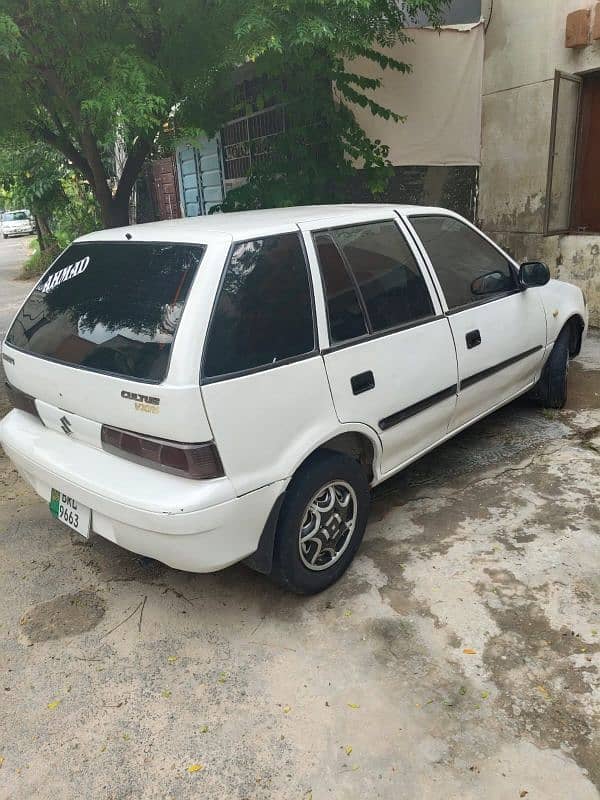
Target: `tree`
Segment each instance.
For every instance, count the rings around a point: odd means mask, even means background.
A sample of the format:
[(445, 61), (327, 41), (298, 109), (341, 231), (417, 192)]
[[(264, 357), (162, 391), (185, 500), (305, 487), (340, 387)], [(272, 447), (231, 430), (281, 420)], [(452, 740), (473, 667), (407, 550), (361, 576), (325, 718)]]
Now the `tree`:
[[(105, 227), (127, 224), (130, 193), (143, 164), (174, 107), (179, 104), (178, 116), (184, 119), (188, 108), (196, 108), (213, 77), (230, 59), (226, 36), (233, 40), (232, 0), (173, 0), (164, 7), (156, 0), (0, 0), (0, 133), (23, 132), (33, 141), (44, 143), (61, 153), (87, 180), (99, 204)], [(114, 176), (113, 157), (117, 136), (123, 139), (128, 155), (120, 177)]]
[(36, 221), (40, 253), (49, 249), (54, 253), (78, 236), (99, 226), (96, 204), (88, 185), (68, 164), (60, 154), (44, 143), (14, 139), (0, 141), (0, 185), (13, 207), (24, 207), (31, 211)]
[(13, 207), (24, 207), (30, 210), (36, 221), (39, 248), (41, 252), (53, 244), (54, 238), (51, 229), (51, 216), (54, 209), (63, 204), (66, 198), (62, 182), (66, 174), (65, 163), (56, 152), (41, 144), (26, 141), (22, 142), (11, 142), (3, 141), (0, 145), (0, 183), (12, 202)]
[[(164, 0), (35, 0), (0, 0), (0, 134), (17, 133), (55, 149), (84, 177), (96, 197), (105, 227), (127, 224), (129, 197), (145, 160), (158, 144), (165, 129), (195, 127), (211, 131), (225, 119), (228, 111), (223, 93), (236, 67), (252, 60), (271, 80), (284, 73), (288, 57), (298, 85), (303, 71), (322, 86), (334, 79), (341, 100), (367, 103), (375, 114), (397, 113), (376, 106), (364, 92), (378, 83), (346, 71), (342, 59), (360, 55), (373, 59), (383, 68), (406, 69), (406, 65), (382, 57), (373, 46), (403, 40), (402, 28), (407, 18), (424, 9), (434, 18), (445, 0), (281, 0)], [(337, 153), (333, 161), (339, 164), (341, 148), (363, 155), (373, 168), (385, 168), (385, 148), (369, 141), (338, 104), (336, 118), (322, 88), (316, 95), (324, 99), (321, 110), (316, 100), (304, 126), (307, 130), (317, 122), (323, 132), (333, 119), (343, 122), (332, 129), (336, 134), (345, 131), (339, 143), (331, 136), (321, 136), (318, 155), (322, 159), (328, 147)], [(122, 140), (128, 155), (120, 176), (114, 176), (113, 156), (116, 139)]]
[[(311, 14), (307, 17), (305, 4), (275, 3), (264, 0), (258, 12), (258, 3), (240, 28), (241, 34), (254, 42), (257, 74), (262, 78), (264, 96), (279, 96), (285, 103), (285, 131), (273, 139), (267, 156), (255, 162), (246, 184), (228, 194), (222, 209), (227, 210), (346, 201), (354, 195), (376, 197), (383, 194), (393, 173), (386, 143), (368, 138), (357, 121), (351, 105), (367, 106), (373, 115), (402, 122), (401, 109), (384, 108), (373, 99), (373, 93), (381, 86), (384, 70), (411, 72), (411, 66), (391, 57), (385, 50), (395, 44), (411, 41), (406, 29), (407, 21), (423, 11), (434, 25), (438, 23), (446, 0), (347, 0), (343, 2), (322, 1), (311, 4)], [(353, 67), (357, 57), (367, 58), (380, 68), (379, 77), (366, 77)]]

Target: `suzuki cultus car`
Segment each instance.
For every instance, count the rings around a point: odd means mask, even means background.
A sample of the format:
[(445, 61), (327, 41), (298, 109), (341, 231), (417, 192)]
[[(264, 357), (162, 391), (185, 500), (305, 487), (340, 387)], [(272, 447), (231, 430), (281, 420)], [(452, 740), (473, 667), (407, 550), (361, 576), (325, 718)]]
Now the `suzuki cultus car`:
[(96, 535), (185, 571), (216, 571), (242, 560), (297, 593), (318, 593), (340, 577), (358, 550), (368, 519), (370, 489), (479, 419), (524, 393), (533, 392), (545, 406), (560, 407), (566, 402), (568, 360), (578, 354), (587, 325), (586, 303), (580, 288), (550, 279), (547, 267), (537, 261), (519, 266), (487, 237), (458, 215), (436, 208), (367, 205), (295, 208), (215, 215), (97, 232), (74, 241), (38, 282), (14, 320), (3, 345), (3, 362), (15, 407), (0, 425), (0, 440), (9, 457), (57, 518), (85, 537)]

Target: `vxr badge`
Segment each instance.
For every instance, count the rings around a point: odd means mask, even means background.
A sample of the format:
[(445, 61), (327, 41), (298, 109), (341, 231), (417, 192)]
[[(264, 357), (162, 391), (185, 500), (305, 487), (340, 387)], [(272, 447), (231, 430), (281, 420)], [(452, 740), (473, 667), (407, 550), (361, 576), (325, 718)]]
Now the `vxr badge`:
[(68, 435), (70, 436), (72, 433), (70, 420), (64, 415), (60, 420), (62, 430)]

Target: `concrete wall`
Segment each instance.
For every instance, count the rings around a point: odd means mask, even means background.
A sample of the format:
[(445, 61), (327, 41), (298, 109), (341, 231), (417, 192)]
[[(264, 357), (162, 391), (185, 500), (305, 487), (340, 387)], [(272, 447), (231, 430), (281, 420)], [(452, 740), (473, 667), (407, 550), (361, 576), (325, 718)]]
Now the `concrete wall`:
[(591, 323), (600, 327), (600, 236), (578, 235), (544, 237), (543, 232), (554, 73), (556, 69), (575, 74), (600, 68), (600, 41), (573, 51), (565, 47), (566, 20), (568, 12), (597, 5), (591, 0), (495, 0), (486, 36), (483, 86), (481, 171), (480, 176), (479, 214), (481, 226), (519, 260), (534, 259), (546, 260), (554, 275), (582, 286), (589, 299)]

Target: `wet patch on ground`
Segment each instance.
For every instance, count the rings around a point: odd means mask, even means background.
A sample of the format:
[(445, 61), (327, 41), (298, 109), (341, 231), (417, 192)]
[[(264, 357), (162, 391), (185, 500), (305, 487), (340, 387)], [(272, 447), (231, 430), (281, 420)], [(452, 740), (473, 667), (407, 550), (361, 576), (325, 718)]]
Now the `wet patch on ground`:
[(575, 410), (583, 408), (596, 408), (600, 407), (600, 370), (596, 369), (587, 369), (575, 360), (571, 365), (570, 372), (569, 393), (566, 410)]
[(570, 629), (556, 630), (549, 623), (537, 602), (528, 601), (526, 590), (521, 597), (521, 603), (515, 606), (510, 599), (506, 606), (491, 612), (502, 632), (489, 640), (485, 650), (484, 661), (499, 692), (497, 703), (512, 719), (521, 736), (530, 736), (540, 747), (562, 749), (570, 753), (586, 772), (595, 785), (600, 786), (600, 740), (598, 736), (599, 715), (592, 703), (593, 684), (598, 685), (598, 657), (600, 645), (586, 643), (580, 636)]
[[(551, 422), (562, 425), (562, 436), (526, 452), (520, 451), (499, 470), (495, 464), (448, 493), (447, 484), (440, 479), (440, 494), (431, 486), (407, 503), (396, 503), (388, 496), (362, 551), (375, 561), (388, 580), (380, 595), (406, 622), (396, 636), (405, 646), (403, 663), (417, 663), (424, 683), (429, 670), (415, 658), (413, 640), (406, 646), (408, 631), (416, 632), (417, 648), (422, 647), (424, 634), (428, 654), (436, 647), (445, 649), (447, 673), (432, 683), (452, 694), (459, 684), (460, 697), (452, 708), (464, 706), (460, 698), (481, 696), (516, 737), (529, 739), (539, 747), (567, 751), (596, 786), (600, 787), (600, 713), (599, 670), (600, 584), (594, 578), (600, 569), (600, 529), (597, 511), (600, 494), (600, 456), (586, 445), (595, 432), (593, 411), (584, 430), (572, 426), (569, 412), (553, 415)], [(382, 649), (385, 658), (396, 651), (388, 642)], [(427, 631), (426, 618), (431, 618), (434, 627)], [(386, 621), (385, 631), (393, 630), (394, 623)], [(454, 685), (447, 681), (454, 671)]]
[(547, 420), (530, 400), (522, 399), (482, 420), (410, 466), (397, 476), (387, 481), (375, 490), (374, 501), (397, 493), (408, 499), (422, 488), (442, 483), (444, 487), (459, 485), (474, 474), (478, 475), (495, 466), (511, 462), (535, 450), (549, 441), (558, 439), (569, 434), (569, 429), (564, 420), (555, 414)]
[(20, 621), (23, 633), (31, 643), (36, 643), (65, 638), (69, 636), (76, 636), (91, 630), (97, 626), (105, 614), (105, 604), (102, 598), (96, 592), (89, 590), (82, 590), (77, 592), (60, 595), (46, 602), (40, 603), (28, 610), (22, 617)]

